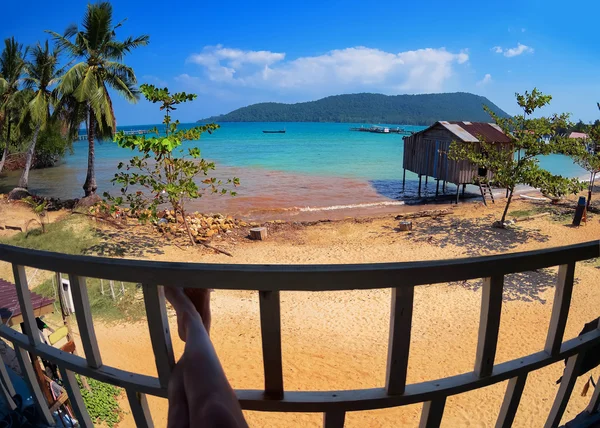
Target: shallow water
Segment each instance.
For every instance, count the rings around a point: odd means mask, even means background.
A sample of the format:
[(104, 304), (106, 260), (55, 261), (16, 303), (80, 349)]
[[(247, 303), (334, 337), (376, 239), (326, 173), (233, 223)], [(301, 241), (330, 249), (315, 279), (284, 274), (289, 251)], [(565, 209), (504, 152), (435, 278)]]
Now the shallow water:
[[(240, 177), (241, 183), (236, 197), (210, 195), (194, 202), (190, 209), (207, 212), (221, 211), (252, 217), (291, 216), (301, 218), (330, 217), (357, 210), (367, 212), (397, 210), (403, 201), (416, 197), (417, 176), (409, 171), (406, 175), (406, 190), (402, 192), (402, 173), (403, 143), (402, 136), (397, 134), (374, 134), (362, 132), (351, 132), (348, 128), (362, 125), (323, 123), (224, 123), (219, 130), (210, 135), (205, 133), (199, 142), (188, 142), (184, 147), (198, 145), (204, 158), (217, 162), (217, 169), (213, 175), (221, 178)], [(87, 142), (75, 142), (73, 153), (66, 156), (61, 164), (52, 168), (31, 171), (30, 189), (37, 194), (65, 199), (82, 196), (82, 185), (85, 179), (87, 160)], [(118, 194), (118, 189), (110, 183), (118, 163), (134, 156), (132, 151), (120, 148), (114, 142), (101, 142), (96, 147), (96, 174), (100, 194), (105, 191)], [(582, 176), (586, 172), (564, 156), (553, 155), (541, 159), (542, 166), (553, 172), (568, 176)], [(0, 192), (7, 192), (17, 184), (19, 172), (12, 172), (0, 180)], [(272, 130), (286, 128), (286, 134), (264, 134), (262, 130)], [(430, 180), (426, 195), (435, 192), (435, 185)], [(415, 131), (424, 127), (392, 125)], [(148, 129), (152, 126), (122, 127), (122, 129)], [(453, 192), (454, 186), (450, 185), (448, 191)]]

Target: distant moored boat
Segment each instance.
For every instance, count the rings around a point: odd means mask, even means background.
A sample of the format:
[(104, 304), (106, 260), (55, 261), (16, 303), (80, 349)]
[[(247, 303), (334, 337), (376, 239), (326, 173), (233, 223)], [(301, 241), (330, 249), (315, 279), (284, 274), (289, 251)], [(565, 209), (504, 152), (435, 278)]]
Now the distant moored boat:
[(282, 130), (264, 130), (261, 132), (266, 133), (273, 133), (271, 134), (280, 133), (286, 133), (286, 130), (284, 129)]

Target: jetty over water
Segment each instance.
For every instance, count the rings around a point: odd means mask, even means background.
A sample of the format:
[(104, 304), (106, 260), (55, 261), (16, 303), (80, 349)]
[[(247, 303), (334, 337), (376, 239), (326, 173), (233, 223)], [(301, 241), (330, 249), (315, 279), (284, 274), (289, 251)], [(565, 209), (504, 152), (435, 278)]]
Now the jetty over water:
[[(23, 321), (22, 332), (0, 324), (0, 339), (12, 343), (41, 419), (53, 426), (54, 421), (47, 401), (38, 383), (29, 355), (54, 363), (62, 374), (73, 410), (81, 426), (93, 426), (75, 375), (87, 376), (125, 389), (133, 417), (138, 427), (153, 427), (147, 394), (166, 398), (168, 385), (175, 363), (163, 286), (247, 290), (258, 291), (264, 378), (264, 388), (235, 390), (242, 409), (269, 412), (323, 412), (323, 426), (327, 428), (344, 428), (347, 413), (422, 403), (420, 427), (430, 428), (439, 427), (444, 417), (444, 410), (449, 397), (506, 381), (504, 400), (498, 411), (496, 427), (511, 427), (517, 411), (528, 412), (519, 402), (531, 374), (548, 366), (568, 361), (548, 415), (544, 427), (555, 428), (560, 424), (587, 355), (594, 355), (600, 344), (600, 329), (596, 328), (573, 339), (565, 340), (565, 332), (575, 281), (574, 275), (577, 264), (600, 256), (599, 240), (576, 245), (501, 255), (421, 262), (336, 265), (264, 265), (177, 263), (67, 255), (0, 245), (0, 261), (12, 264)], [(281, 291), (299, 291), (319, 293), (324, 291), (391, 288), (387, 369), (375, 388), (322, 391), (285, 389), (282, 355), (282, 322)], [(476, 355), (472, 370), (453, 376), (410, 383), (409, 362), (415, 292), (419, 286), (469, 280), (483, 277)], [(147, 320), (158, 376), (126, 371), (103, 362), (90, 307), (85, 278), (94, 278), (141, 283), (147, 316)], [(496, 355), (503, 301), (504, 280), (507, 275), (559, 266), (544, 349), (509, 361), (499, 361)], [(36, 332), (36, 317), (25, 266), (69, 274), (73, 305), (85, 356), (73, 355), (42, 342)], [(600, 421), (600, 383), (594, 389), (586, 408), (568, 427), (591, 427)], [(4, 365), (0, 364), (0, 394), (13, 409), (15, 389)], [(544, 381), (554, 383), (555, 377)]]
[(403, 129), (399, 127), (393, 128), (389, 127), (375, 126), (369, 127), (350, 127), (350, 131), (366, 132), (373, 133), (396, 134), (408, 135), (412, 135), (414, 132)]
[[(141, 135), (153, 133), (153, 130), (147, 129), (148, 130), (141, 129), (139, 130), (127, 130), (121, 131), (126, 135)], [(84, 141), (88, 139), (88, 134), (79, 134), (78, 139), (78, 141)]]

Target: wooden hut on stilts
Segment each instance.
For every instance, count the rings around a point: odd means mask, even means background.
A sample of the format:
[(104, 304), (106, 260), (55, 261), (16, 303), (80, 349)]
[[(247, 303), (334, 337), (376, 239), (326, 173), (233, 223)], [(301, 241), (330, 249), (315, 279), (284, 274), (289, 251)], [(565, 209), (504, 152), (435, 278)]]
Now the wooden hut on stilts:
[(510, 149), (512, 145), (510, 137), (503, 133), (500, 127), (493, 123), (471, 122), (457, 122), (439, 121), (428, 128), (412, 135), (404, 137), (403, 178), (403, 190), (405, 186), (406, 169), (415, 173), (419, 176), (418, 195), (421, 196), (421, 189), (422, 177), (425, 176), (425, 183), (429, 176), (436, 180), (436, 199), (439, 194), (440, 181), (444, 182), (441, 190), (445, 193), (447, 183), (454, 183), (456, 187), (456, 200), (458, 204), (461, 184), (463, 196), (467, 184), (478, 184), (484, 203), (488, 194), (493, 202), (493, 196), (489, 183), (493, 178), (491, 172), (480, 168), (476, 165), (466, 160), (457, 161), (448, 158), (450, 146), (453, 141), (472, 144), (479, 143), (480, 138), (489, 143), (502, 145), (501, 150)]

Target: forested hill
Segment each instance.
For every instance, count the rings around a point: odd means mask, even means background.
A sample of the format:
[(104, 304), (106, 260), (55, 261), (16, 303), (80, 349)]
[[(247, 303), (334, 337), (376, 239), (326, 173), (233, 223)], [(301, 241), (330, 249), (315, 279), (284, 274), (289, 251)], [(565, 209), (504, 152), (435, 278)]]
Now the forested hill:
[(366, 93), (331, 96), (315, 101), (292, 104), (276, 103), (272, 102), (255, 104), (235, 110), (229, 113), (200, 120), (199, 122), (332, 122), (401, 124), (418, 125), (429, 125), (438, 120), (458, 121), (456, 120), (490, 122), (490, 117), (483, 109), (483, 105), (487, 105), (495, 112), (505, 117), (506, 113), (486, 98), (469, 93), (451, 93), (408, 95), (398, 95), (390, 96), (379, 94)]

